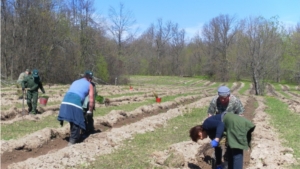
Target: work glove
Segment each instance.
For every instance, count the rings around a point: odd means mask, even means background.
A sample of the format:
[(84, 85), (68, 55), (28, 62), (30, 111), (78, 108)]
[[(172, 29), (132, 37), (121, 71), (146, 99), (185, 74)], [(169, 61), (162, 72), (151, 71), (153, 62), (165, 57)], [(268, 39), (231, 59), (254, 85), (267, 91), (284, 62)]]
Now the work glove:
[(214, 148), (218, 146), (219, 144), (220, 143), (215, 140), (212, 140), (211, 142), (211, 146)]
[(224, 166), (220, 165), (215, 168), (217, 169), (223, 169), (223, 167)]
[(88, 116), (91, 116), (92, 114), (92, 110), (91, 112), (90, 110), (86, 112), (87, 117)]
[(63, 125), (63, 120), (61, 120), (60, 122), (61, 128)]

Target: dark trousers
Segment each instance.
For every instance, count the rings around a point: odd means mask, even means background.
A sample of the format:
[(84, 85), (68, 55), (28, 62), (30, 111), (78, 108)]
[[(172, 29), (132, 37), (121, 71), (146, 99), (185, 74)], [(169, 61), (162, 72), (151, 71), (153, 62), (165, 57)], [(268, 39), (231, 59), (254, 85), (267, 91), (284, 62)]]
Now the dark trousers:
[(243, 169), (243, 150), (241, 149), (236, 149), (230, 148), (229, 145), (227, 150), (228, 156), (228, 169)]
[(216, 165), (218, 165), (222, 164), (222, 150), (221, 146), (217, 146), (219, 147), (215, 147), (215, 151)]
[(87, 114), (88, 109), (84, 109), (85, 124), (86, 126), (86, 132), (89, 132), (94, 131), (95, 127), (94, 129), (94, 124), (93, 113), (89, 114)]
[(70, 123), (70, 135), (69, 142), (73, 144), (75, 144), (78, 140), (80, 137), (80, 127), (77, 125), (71, 122)]

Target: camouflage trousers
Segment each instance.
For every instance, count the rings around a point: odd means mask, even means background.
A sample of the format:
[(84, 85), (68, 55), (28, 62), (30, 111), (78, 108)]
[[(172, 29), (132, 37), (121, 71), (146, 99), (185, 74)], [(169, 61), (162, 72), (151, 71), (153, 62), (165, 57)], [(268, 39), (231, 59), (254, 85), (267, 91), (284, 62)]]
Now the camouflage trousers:
[(27, 91), (27, 100), (26, 98), (28, 107), (29, 114), (30, 113), (36, 114), (37, 112), (37, 105), (38, 95), (38, 91)]

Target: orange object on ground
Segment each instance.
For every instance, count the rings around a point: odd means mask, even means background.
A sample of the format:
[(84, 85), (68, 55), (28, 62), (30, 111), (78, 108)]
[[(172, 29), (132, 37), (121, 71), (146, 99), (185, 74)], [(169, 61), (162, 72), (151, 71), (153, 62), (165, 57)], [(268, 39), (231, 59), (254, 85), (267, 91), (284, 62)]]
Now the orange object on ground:
[(161, 98), (156, 98), (156, 102), (159, 103), (161, 102)]

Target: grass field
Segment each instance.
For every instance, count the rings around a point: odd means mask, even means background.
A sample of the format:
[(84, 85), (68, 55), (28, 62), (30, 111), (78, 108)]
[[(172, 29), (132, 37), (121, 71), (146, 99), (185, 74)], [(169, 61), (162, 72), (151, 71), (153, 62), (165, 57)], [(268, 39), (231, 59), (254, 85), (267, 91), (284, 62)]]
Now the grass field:
[[(171, 145), (184, 142), (189, 141), (188, 130), (193, 126), (201, 123), (206, 117), (208, 104), (199, 108), (189, 108), (182, 115), (166, 120), (165, 124), (145, 133), (140, 134), (136, 134), (131, 137), (124, 140), (110, 153), (93, 156), (93, 161), (88, 160), (76, 161), (75, 168), (85, 169), (90, 168), (125, 168), (165, 168), (169, 164), (159, 165), (154, 165), (152, 155), (154, 152), (167, 150)], [(163, 96), (161, 105), (168, 102), (173, 102), (177, 99), (183, 97), (196, 95), (202, 98), (209, 98), (217, 94), (217, 88), (224, 83), (219, 82), (211, 82), (202, 77), (182, 77), (160, 76), (130, 76), (130, 86), (133, 86), (133, 90), (129, 90), (129, 86), (105, 86), (105, 91), (101, 85), (97, 88), (99, 94), (106, 92), (104, 97), (114, 99), (122, 99), (122, 97), (141, 97), (142, 99), (135, 102), (129, 101), (113, 106), (100, 106), (94, 112), (94, 118), (102, 118), (110, 115), (113, 111), (122, 110), (125, 112), (133, 112), (144, 106), (149, 106), (148, 110), (156, 105), (154, 96), (147, 97), (154, 91)], [(281, 84), (272, 83), (274, 90), (282, 96), (278, 97), (268, 95), (262, 96), (266, 107), (265, 111), (271, 118), (270, 125), (275, 128), (279, 136), (280, 141), (284, 147), (293, 148), (292, 156), (300, 162), (300, 145), (297, 143), (300, 137), (299, 130), (300, 112), (296, 112), (291, 109), (289, 103), (295, 100), (300, 100), (300, 97), (289, 92), (300, 93), (295, 86), (286, 84), (290, 87), (290, 91), (283, 91)], [(56, 133), (61, 127), (57, 119), (58, 110), (55, 110), (53, 114), (46, 116), (38, 116), (39, 118), (34, 120), (30, 119), (20, 119), (9, 124), (1, 123), (1, 138), (4, 144), (6, 142), (18, 141), (25, 138), (35, 132), (38, 132), (45, 128), (49, 128), (54, 129)], [(64, 94), (69, 85), (58, 86), (49, 88), (47, 92), (53, 97), (63, 98)], [(243, 97), (250, 97), (249, 90), (251, 90), (251, 82), (247, 81), (237, 82), (244, 85), (236, 91), (236, 95)], [(19, 101), (12, 105), (1, 105), (1, 111), (7, 111), (14, 105), (19, 111), (22, 107)], [(48, 106), (60, 107), (60, 101), (48, 102)], [(6, 86), (2, 93), (10, 93), (15, 90)], [(299, 164), (286, 166), (293, 169), (300, 168)], [(232, 88), (235, 82), (225, 82), (228, 87)], [(64, 164), (61, 160), (58, 164), (64, 166), (64, 168), (74, 168)], [(58, 149), (53, 153), (53, 159), (60, 156), (54, 154), (62, 151)], [(12, 94), (3, 95), (12, 99)], [(39, 161), (39, 157), (33, 157), (34, 161)], [(159, 114), (164, 113), (170, 109), (162, 110)], [(174, 108), (183, 107), (187, 105), (179, 105)], [(260, 103), (255, 103), (256, 109)], [(52, 164), (48, 161), (42, 162)], [(79, 146), (87, 143), (83, 142)], [(101, 140), (97, 141), (100, 145)], [(6, 119), (6, 122), (12, 119)], [(165, 93), (173, 93), (169, 95)], [(106, 132), (110, 134), (108, 129)], [(208, 96), (204, 95), (205, 92)], [(287, 100), (287, 102), (282, 101)]]

